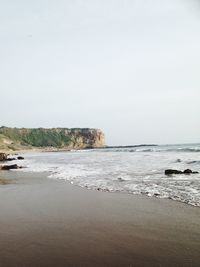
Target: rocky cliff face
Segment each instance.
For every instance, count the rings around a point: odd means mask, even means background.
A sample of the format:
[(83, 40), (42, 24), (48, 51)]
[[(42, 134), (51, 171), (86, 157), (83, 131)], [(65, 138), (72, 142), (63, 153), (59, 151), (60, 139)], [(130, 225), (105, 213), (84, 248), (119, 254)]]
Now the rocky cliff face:
[(70, 129), (66, 131), (69, 136), (71, 140), (71, 144), (73, 148), (96, 148), (105, 147), (105, 138), (104, 134), (101, 130), (97, 129)]
[(80, 128), (54, 128), (50, 129), (42, 128), (36, 128), (32, 129), (26, 128), (16, 128), (0, 127), (0, 150), (8, 150), (29, 149), (33, 147), (52, 147), (62, 149), (73, 149), (96, 148), (105, 147), (105, 138), (104, 134), (100, 129)]

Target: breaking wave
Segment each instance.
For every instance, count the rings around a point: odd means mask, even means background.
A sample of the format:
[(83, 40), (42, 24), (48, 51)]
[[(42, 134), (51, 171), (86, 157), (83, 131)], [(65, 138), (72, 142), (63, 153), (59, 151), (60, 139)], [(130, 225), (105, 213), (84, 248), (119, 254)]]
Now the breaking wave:
[[(164, 176), (164, 170), (170, 168), (183, 170), (188, 168), (188, 163), (193, 171), (200, 171), (200, 153), (197, 145), (191, 147), (181, 146), (165, 146), (154, 147), (134, 148), (134, 153), (126, 153), (130, 148), (122, 150), (112, 148), (112, 149), (89, 150), (51, 153), (39, 153), (27, 155), (24, 165), (28, 167), (21, 171), (48, 172), (49, 178), (65, 180), (77, 185), (90, 189), (114, 192), (117, 191), (135, 194), (144, 194), (150, 197), (165, 198), (171, 199), (200, 207), (200, 174)], [(193, 154), (194, 151), (198, 153)]]

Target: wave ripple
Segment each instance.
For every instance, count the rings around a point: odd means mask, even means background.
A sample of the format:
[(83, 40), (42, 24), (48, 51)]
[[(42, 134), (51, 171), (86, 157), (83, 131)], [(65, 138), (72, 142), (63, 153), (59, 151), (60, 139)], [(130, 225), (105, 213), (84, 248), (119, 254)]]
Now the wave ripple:
[(183, 170), (188, 168), (188, 163), (193, 171), (200, 171), (200, 146), (196, 145), (180, 145), (178, 146), (170, 146), (144, 147), (136, 148), (132, 154), (134, 148), (122, 149), (108, 149), (76, 151), (66, 152), (29, 154), (24, 164), (29, 168), (22, 171), (48, 172), (50, 178), (59, 179), (63, 179), (77, 185), (91, 189), (107, 191), (113, 192), (118, 191), (136, 194), (144, 194), (150, 197), (167, 198), (186, 203), (192, 205), (200, 207), (200, 174), (165, 176), (164, 169), (178, 169)]

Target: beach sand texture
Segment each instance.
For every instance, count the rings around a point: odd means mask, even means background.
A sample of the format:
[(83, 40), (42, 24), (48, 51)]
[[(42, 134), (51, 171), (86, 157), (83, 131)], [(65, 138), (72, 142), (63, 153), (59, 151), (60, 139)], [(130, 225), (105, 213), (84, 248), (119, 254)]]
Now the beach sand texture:
[(71, 185), (67, 182), (47, 178), (45, 174), (37, 174), (14, 172), (0, 172), (0, 179), (9, 180), (9, 184), (5, 183), (0, 185), (0, 267), (64, 267), (68, 266), (77, 267), (115, 266), (154, 267), (159, 266), (170, 267), (200, 267), (200, 209), (181, 203), (169, 200), (151, 198), (122, 193), (109, 193), (90, 190)]

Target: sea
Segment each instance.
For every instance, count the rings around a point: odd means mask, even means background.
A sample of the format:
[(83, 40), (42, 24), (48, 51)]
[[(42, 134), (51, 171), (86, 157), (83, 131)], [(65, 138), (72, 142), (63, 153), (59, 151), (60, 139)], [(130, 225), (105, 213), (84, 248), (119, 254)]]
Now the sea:
[[(113, 192), (122, 192), (132, 194), (142, 194), (151, 197), (171, 199), (176, 201), (180, 201), (191, 205), (200, 207), (200, 144), (182, 144), (178, 145), (166, 145), (150, 146), (146, 145), (142, 146), (115, 147), (100, 149), (94, 149), (59, 152), (46, 152), (25, 154), (25, 160), (17, 163), (26, 167), (20, 171), (27, 172), (46, 172), (49, 179), (60, 179), (75, 185), (94, 190)], [(186, 174), (167, 176), (164, 173), (166, 169), (174, 169), (181, 170), (190, 169), (193, 171), (199, 171), (199, 174), (184, 175)]]

